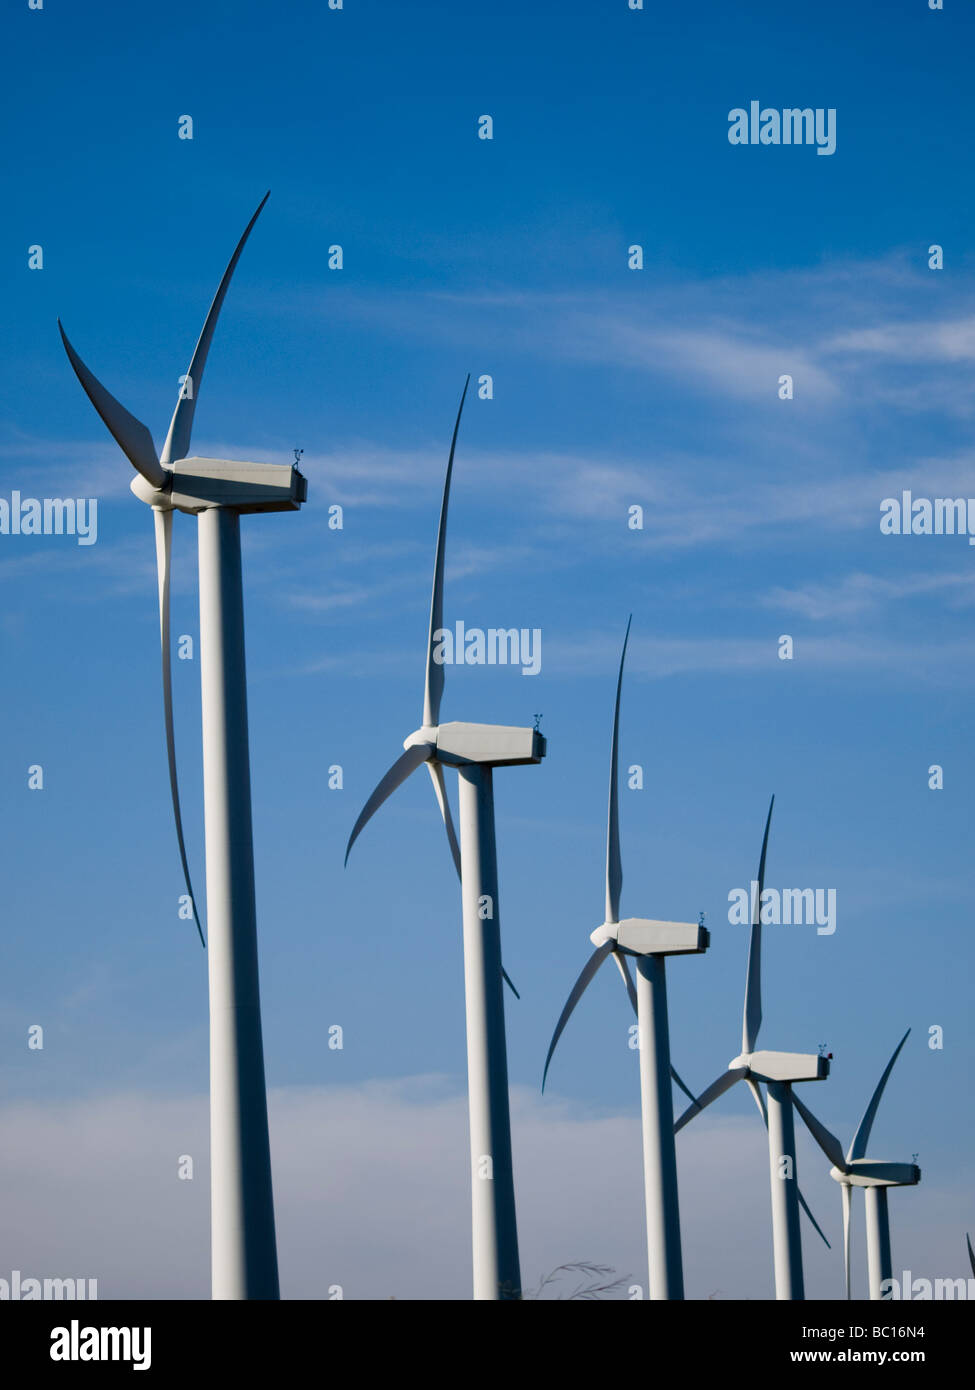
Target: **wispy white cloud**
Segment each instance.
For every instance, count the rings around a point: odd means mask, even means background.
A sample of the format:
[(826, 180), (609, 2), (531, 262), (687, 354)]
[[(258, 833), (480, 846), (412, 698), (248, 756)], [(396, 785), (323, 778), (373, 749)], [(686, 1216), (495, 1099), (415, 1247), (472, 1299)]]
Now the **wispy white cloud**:
[[(924, 683), (969, 683), (975, 679), (975, 638), (960, 637), (938, 643), (938, 663), (919, 662), (917, 641), (873, 633), (853, 634), (846, 632), (822, 636), (794, 636), (795, 661), (801, 660), (804, 672), (821, 675), (842, 672), (893, 674)], [(638, 678), (659, 679), (682, 674), (764, 675), (771, 679), (779, 678), (783, 664), (778, 657), (778, 631), (770, 629), (767, 637), (638, 638), (632, 641), (627, 661), (627, 672)], [(571, 641), (554, 637), (545, 643), (546, 672), (562, 675), (606, 674), (618, 659), (618, 634), (585, 635)]]
[(885, 605), (907, 599), (942, 594), (952, 607), (968, 607), (975, 603), (975, 569), (964, 571), (917, 573), (890, 578), (860, 572), (847, 575), (835, 583), (810, 583), (792, 588), (775, 587), (759, 600), (765, 607), (796, 612), (814, 621), (829, 619), (848, 620), (875, 612)]
[(966, 363), (975, 359), (975, 315), (958, 319), (895, 322), (841, 333), (824, 344), (826, 351), (896, 359), (903, 362), (921, 362)]
[(125, 495), (135, 474), (131, 466), (109, 437), (101, 444), (94, 436), (90, 439), (65, 441), (8, 429), (0, 447), (0, 486), (9, 491), (16, 488), (25, 496), (118, 498)]
[[(877, 259), (675, 282), (655, 278), (652, 272), (632, 273), (629, 290), (515, 290), (500, 285), (490, 289), (384, 295), (381, 301), (360, 295), (345, 311), (400, 334), (513, 351), (548, 361), (577, 361), (622, 366), (679, 386), (682, 392), (755, 403), (774, 399), (779, 375), (789, 373), (797, 384), (793, 412), (813, 403), (820, 416), (863, 404), (863, 368), (872, 370), (869, 396), (901, 413), (932, 407), (965, 414), (968, 396), (933, 391), (887, 393), (879, 375), (887, 363), (964, 367), (975, 355), (975, 315), (965, 311), (975, 304), (975, 283), (959, 269), (951, 310), (940, 319), (931, 317), (931, 273), (906, 254), (894, 253)], [(329, 313), (335, 311), (335, 296), (328, 296)]]
[(777, 341), (774, 333), (761, 334), (741, 323), (678, 329), (649, 328), (617, 310), (614, 314), (574, 312), (563, 327), (566, 353), (591, 360), (608, 361), (680, 379), (740, 399), (753, 401), (774, 398), (780, 375), (788, 374), (801, 382), (802, 398), (828, 402), (839, 393), (839, 386), (825, 368), (815, 362), (807, 346), (795, 342)]

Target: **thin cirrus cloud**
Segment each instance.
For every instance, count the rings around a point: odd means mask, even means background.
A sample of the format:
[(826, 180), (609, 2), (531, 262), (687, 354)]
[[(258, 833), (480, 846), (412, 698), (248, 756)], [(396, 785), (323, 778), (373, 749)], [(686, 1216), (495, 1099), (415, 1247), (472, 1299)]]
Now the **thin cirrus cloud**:
[[(845, 633), (797, 639), (805, 670), (822, 674), (853, 671), (894, 674), (922, 683), (952, 685), (975, 681), (975, 640), (960, 638), (938, 643), (939, 663), (918, 662), (918, 643), (910, 637), (899, 638), (870, 633)], [(775, 674), (775, 645), (768, 637), (702, 637), (645, 639), (634, 646), (628, 660), (628, 671), (637, 679), (653, 680), (688, 674), (712, 674), (733, 675)], [(570, 640), (554, 636), (547, 640), (545, 654), (547, 671), (561, 676), (600, 675), (611, 667), (616, 645), (615, 635), (591, 634)]]
[(781, 375), (787, 374), (802, 382), (802, 399), (828, 403), (839, 394), (839, 387), (828, 371), (815, 363), (808, 349), (795, 344), (757, 340), (755, 332), (740, 324), (721, 331), (715, 328), (663, 330), (641, 326), (617, 315), (575, 316), (566, 327), (567, 352), (586, 360), (598, 360), (682, 378), (738, 399), (753, 401), (768, 400)]
[(919, 268), (909, 256), (897, 255), (859, 264), (841, 263), (671, 285), (653, 282), (648, 273), (632, 274), (633, 292), (552, 290), (532, 293), (501, 287), (490, 291), (387, 295), (382, 303), (360, 302), (354, 311), (375, 327), (453, 342), (469, 340), (483, 347), (516, 347), (534, 357), (623, 366), (672, 379), (677, 375), (687, 387), (752, 402), (766, 399), (782, 373), (789, 373), (798, 382), (795, 407), (811, 400), (821, 409), (861, 400), (845, 378), (852, 365), (870, 365), (879, 372), (885, 361), (962, 364), (975, 357), (975, 317), (958, 314), (958, 303), (971, 294), (967, 272), (958, 271), (951, 314), (942, 320), (931, 317), (931, 272)]
[(795, 612), (813, 621), (856, 618), (875, 612), (884, 605), (906, 599), (940, 595), (954, 608), (963, 608), (975, 604), (975, 569), (936, 573), (913, 573), (890, 578), (859, 572), (847, 575), (835, 584), (810, 583), (792, 588), (775, 587), (761, 598), (762, 606)]
[(851, 331), (837, 336), (826, 344), (828, 350), (841, 353), (853, 353), (871, 357), (896, 359), (905, 362), (967, 363), (975, 359), (975, 316), (939, 321), (885, 323), (875, 327)]

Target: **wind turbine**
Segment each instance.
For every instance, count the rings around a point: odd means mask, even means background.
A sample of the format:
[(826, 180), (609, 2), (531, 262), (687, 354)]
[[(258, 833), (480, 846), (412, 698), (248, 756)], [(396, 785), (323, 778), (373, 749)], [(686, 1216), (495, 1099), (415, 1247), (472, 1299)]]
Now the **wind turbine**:
[(796, 1096), (794, 1101), (797, 1111), (833, 1166), (829, 1175), (841, 1185), (843, 1208), (845, 1283), (847, 1299), (851, 1299), (851, 1208), (853, 1187), (863, 1187), (865, 1196), (869, 1287), (871, 1300), (883, 1300), (882, 1285), (892, 1277), (887, 1188), (916, 1185), (920, 1180), (920, 1168), (914, 1163), (899, 1163), (865, 1158), (866, 1150), (876, 1113), (889, 1076), (911, 1030), (909, 1028), (895, 1049), (875, 1089), (846, 1154), (838, 1140)]
[(297, 510), (306, 497), (306, 481), (295, 467), (189, 457), (190, 437), (205, 364), (223, 300), (244, 245), (266, 200), (266, 194), (242, 235), (214, 297), (182, 385), (162, 452), (158, 456), (149, 429), (129, 413), (87, 369), (58, 323), (69, 360), (94, 407), (137, 472), (130, 488), (154, 510), (159, 600), (164, 714), (172, 801), (182, 870), (201, 940), (202, 935), (187, 864), (177, 781), (173, 725), (169, 620), (172, 519), (174, 509), (198, 516), (200, 631), (207, 911), (209, 938), (212, 1295), (214, 1299), (277, 1299), (279, 1294), (259, 992), (249, 763), (240, 532), (240, 514)]
[(439, 522), (428, 635), (422, 725), (404, 741), (404, 751), (378, 784), (355, 823), (346, 849), (346, 862), (355, 839), (381, 804), (423, 763), (428, 765), (456, 865), (458, 849), (443, 781), (442, 765), (456, 767), (459, 780), (460, 826), (459, 865), (462, 895), (472, 1183), (473, 1277), (475, 1300), (508, 1300), (522, 1297), (513, 1180), (503, 995), (492, 769), (496, 767), (539, 763), (547, 750), (544, 737), (535, 729), (439, 721), (444, 682), (443, 664), (435, 659), (443, 617), (444, 552), (450, 487), (458, 430), (470, 377), (466, 379), (451, 441)]
[[(734, 1084), (746, 1079), (768, 1131), (776, 1300), (803, 1300), (804, 1296), (799, 1210), (800, 1204), (825, 1243), (829, 1244), (798, 1189), (793, 1109), (793, 1086), (799, 1082), (823, 1080), (829, 1075), (829, 1060), (824, 1056), (755, 1050), (762, 1018), (761, 985), (761, 908), (769, 834), (775, 796), (771, 798), (762, 845), (752, 916), (743, 1019), (741, 1053), (728, 1064), (728, 1069), (682, 1114), (675, 1126), (675, 1133)], [(768, 1107), (764, 1101), (759, 1083), (767, 1084)]]
[[(559, 1017), (545, 1062), (542, 1090), (556, 1045), (578, 1001), (604, 961), (611, 955), (619, 968), (638, 1021), (650, 1299), (679, 1301), (684, 1295), (671, 1081), (675, 1081), (693, 1102), (694, 1097), (671, 1065), (665, 970), (667, 955), (702, 954), (709, 945), (709, 933), (702, 925), (633, 918), (619, 920), (622, 873), (619, 827), (618, 770), (619, 720), (623, 672), (632, 617), (627, 624), (619, 668), (613, 727), (607, 835), (605, 922), (590, 935), (596, 948), (581, 972)], [(637, 985), (635, 990), (626, 957), (636, 957)]]

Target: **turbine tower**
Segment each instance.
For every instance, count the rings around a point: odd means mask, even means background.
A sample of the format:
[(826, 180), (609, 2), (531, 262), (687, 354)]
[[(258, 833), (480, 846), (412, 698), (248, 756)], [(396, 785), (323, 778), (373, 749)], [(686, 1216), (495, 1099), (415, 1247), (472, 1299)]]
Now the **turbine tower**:
[[(543, 736), (535, 729), (439, 721), (445, 670), (433, 657), (443, 619), (444, 552), (450, 487), (458, 430), (470, 377), (466, 378), (451, 442), (439, 521), (427, 647), (422, 725), (403, 742), (405, 751), (376, 786), (352, 829), (345, 856), (374, 812), (417, 767), (428, 764), (455, 862), (459, 867), (462, 897), (472, 1185), (473, 1279), (475, 1300), (510, 1300), (522, 1297), (512, 1165), (493, 795), (493, 768), (539, 763), (547, 750)], [(442, 765), (456, 767), (459, 780), (460, 822), (459, 854), (443, 780)]]
[(149, 429), (129, 413), (87, 369), (58, 323), (69, 360), (94, 407), (137, 472), (130, 486), (135, 495), (153, 509), (159, 598), (164, 715), (172, 802), (182, 869), (201, 941), (203, 937), (187, 864), (177, 780), (173, 724), (169, 619), (172, 521), (174, 509), (198, 516), (201, 674), (207, 911), (209, 938), (212, 1295), (214, 1299), (277, 1299), (279, 1294), (259, 991), (247, 715), (240, 525), (241, 514), (297, 510), (306, 497), (306, 481), (295, 467), (189, 457), (190, 437), (205, 364), (223, 300), (244, 245), (269, 195), (265, 195), (242, 235), (215, 294), (184, 380), (163, 448), (158, 456)]
[(838, 1140), (796, 1096), (794, 1100), (797, 1111), (832, 1165), (830, 1176), (841, 1185), (843, 1209), (845, 1284), (847, 1300), (851, 1298), (851, 1220), (852, 1188), (864, 1188), (866, 1221), (869, 1287), (871, 1300), (883, 1300), (883, 1283), (892, 1278), (892, 1270), (887, 1193), (889, 1187), (917, 1185), (922, 1174), (915, 1163), (902, 1163), (868, 1159), (865, 1154), (876, 1113), (889, 1076), (911, 1030), (909, 1028), (895, 1049), (876, 1087), (846, 1154)]
[[(728, 1069), (682, 1114), (675, 1126), (675, 1133), (733, 1085), (746, 1079), (768, 1132), (776, 1300), (804, 1300), (804, 1290), (799, 1219), (800, 1204), (824, 1242), (829, 1245), (798, 1188), (793, 1111), (793, 1086), (799, 1082), (823, 1080), (829, 1075), (829, 1060), (823, 1056), (755, 1050), (762, 1018), (761, 983), (761, 906), (769, 835), (774, 797), (770, 802), (761, 851), (756, 894), (753, 904), (743, 1021), (741, 1053), (728, 1064)], [(768, 1093), (767, 1109), (758, 1083), (766, 1082)]]
[[(589, 937), (596, 947), (572, 989), (555, 1029), (544, 1067), (542, 1090), (556, 1045), (578, 1001), (604, 961), (610, 956), (615, 959), (638, 1019), (650, 1299), (679, 1301), (684, 1295), (671, 1081), (676, 1082), (691, 1100), (695, 1099), (671, 1065), (665, 971), (667, 955), (702, 954), (709, 945), (709, 933), (702, 925), (633, 918), (619, 920), (622, 873), (619, 827), (618, 774), (619, 719), (623, 673), (631, 620), (627, 624), (619, 668), (613, 727), (608, 816), (605, 921)], [(626, 957), (636, 957), (637, 983), (635, 991)]]

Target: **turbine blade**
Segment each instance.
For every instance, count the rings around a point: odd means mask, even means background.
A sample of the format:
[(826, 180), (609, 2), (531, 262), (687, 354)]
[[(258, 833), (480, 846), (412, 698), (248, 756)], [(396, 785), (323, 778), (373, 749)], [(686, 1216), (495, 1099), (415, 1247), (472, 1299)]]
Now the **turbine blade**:
[(400, 784), (406, 780), (415, 769), (430, 758), (435, 751), (435, 744), (417, 744), (407, 749), (386, 773), (366, 803), (355, 824), (349, 839), (345, 856), (346, 865), (352, 847), (360, 832), (375, 812)]
[(434, 635), (443, 625), (444, 556), (450, 488), (458, 431), (470, 378), (468, 373), (463, 390), (452, 436), (443, 491), (437, 541), (426, 660), (423, 725), (429, 727), (438, 725), (445, 676), (443, 664), (433, 661)]
[[(614, 951), (614, 957), (626, 987), (629, 1000), (635, 1016), (639, 1019), (639, 1015), (637, 994), (634, 982), (631, 976), (627, 959), (620, 951)], [(684, 1093), (693, 1104), (697, 1104), (696, 1098), (691, 1090), (685, 1084), (672, 1065), (670, 1069), (672, 1080)]]
[(830, 1243), (814, 1217), (801, 1191), (797, 1186), (797, 1193), (798, 1201), (803, 1210), (816, 1231), (827, 1247), (831, 1248)]
[(270, 194), (267, 192), (248, 223), (229, 262), (209, 309), (187, 373), (189, 391), (183, 386), (172, 418), (161, 458), (167, 464), (188, 456), (196, 404), (207, 358), (219, 315), (235, 268), (253, 227)]
[(607, 956), (614, 950), (615, 942), (608, 940), (596, 949), (588, 960), (571, 991), (557, 1023), (547, 1054), (543, 1074), (542, 1091), (544, 1091), (547, 1073), (557, 1043), (577, 1003)]
[(747, 1076), (747, 1068), (741, 1067), (728, 1069), (711, 1084), (676, 1121), (674, 1127), (674, 1134), (678, 1132), (697, 1114), (737, 1082)]
[(698, 1102), (692, 1091), (687, 1086), (676, 1071), (672, 1064), (670, 1070), (672, 1080), (684, 1093), (691, 1101), (694, 1106), (697, 1106)]
[(639, 1019), (638, 1001), (635, 985), (629, 970), (629, 966), (625, 956), (617, 949), (614, 953), (614, 958), (619, 969), (627, 991), (628, 996), (634, 1015)]
[(975, 1252), (973, 1249), (970, 1236), (966, 1232), (966, 1242), (973, 1275), (975, 1275)]
[[(769, 1127), (767, 1107), (759, 1085), (749, 1077), (748, 1084), (755, 1099), (764, 1123), (767, 1131)], [(796, 1189), (798, 1202), (813, 1226), (829, 1249), (830, 1244), (814, 1217), (797, 1183)], [(800, 1105), (792, 1091), (792, 1101), (794, 1105)]]
[(842, 1172), (849, 1171), (840, 1141), (823, 1125), (793, 1091), (793, 1104), (808, 1129), (830, 1162)]
[(460, 851), (453, 823), (448, 799), (446, 793), (442, 764), (431, 759), (427, 765), (446, 830), (448, 842), (454, 865), (459, 879), (461, 878), (461, 862)]
[(173, 511), (153, 508), (155, 530), (161, 649), (164, 716), (171, 795), (180, 859), (184, 878), (201, 944), (206, 947), (190, 876), (182, 823), (175, 751), (172, 686), (170, 626), (170, 588), (172, 531)]
[(871, 1130), (883, 1092), (892, 1069), (902, 1048), (911, 1030), (909, 1028), (895, 1049), (882, 1075), (854, 1136), (847, 1158), (852, 1160), (864, 1157)]
[[(852, 1297), (851, 1272), (851, 1247), (852, 1189), (849, 1183), (842, 1183), (844, 1250), (845, 1287), (846, 1297), (849, 1301)], [(973, 1272), (975, 1272), (975, 1262), (973, 1262)]]
[(774, 798), (774, 794), (771, 799), (763, 839), (758, 875), (758, 895), (751, 927), (743, 1020), (742, 1053), (746, 1056), (755, 1049), (762, 1018), (761, 975), (761, 900), (764, 884), (767, 849)]
[(750, 1077), (747, 1083), (752, 1094), (764, 1123), (766, 1130), (768, 1129), (768, 1114), (765, 1100), (759, 1084)]
[[(427, 765), (444, 822), (451, 854), (458, 878), (462, 879), (460, 852), (445, 787), (442, 765), (431, 759)], [(502, 966), (502, 977), (516, 998), (520, 999), (520, 994)]]
[(613, 923), (619, 922), (619, 905), (622, 883), (622, 871), (619, 829), (618, 782), (618, 740), (622, 682), (625, 658), (632, 616), (628, 620), (620, 661), (614, 714), (607, 835), (606, 884), (606, 922)]
[(100, 417), (130, 462), (153, 488), (162, 488), (171, 476), (159, 460), (151, 434), (146, 426), (121, 405), (89, 370), (71, 345), (59, 318), (58, 327), (69, 360), (82, 386)]

